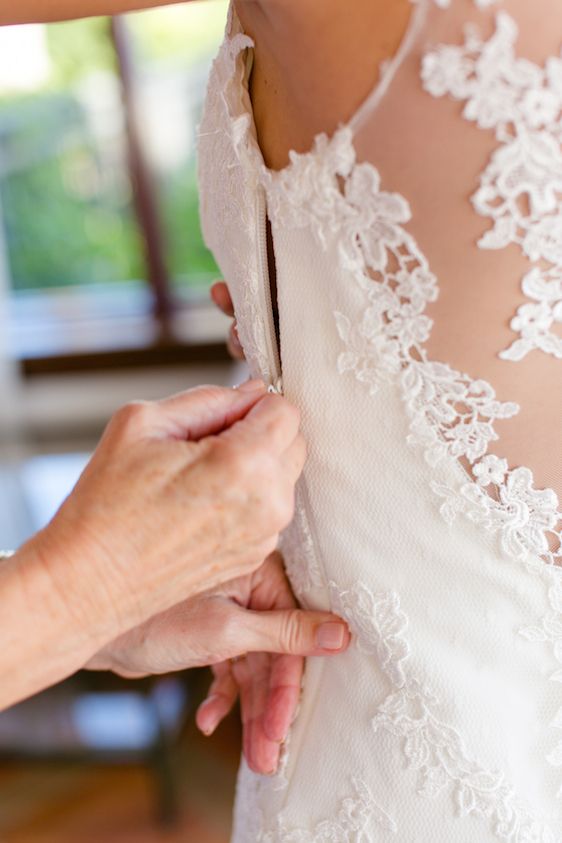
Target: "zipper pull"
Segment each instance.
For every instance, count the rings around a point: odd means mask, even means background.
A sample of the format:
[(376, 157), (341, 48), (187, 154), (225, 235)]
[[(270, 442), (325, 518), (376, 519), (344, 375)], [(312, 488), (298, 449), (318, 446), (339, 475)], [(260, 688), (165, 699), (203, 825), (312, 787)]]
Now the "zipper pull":
[(278, 377), (274, 382), (269, 385), (267, 391), (271, 394), (276, 394), (283, 395), (283, 388), (282, 377)]

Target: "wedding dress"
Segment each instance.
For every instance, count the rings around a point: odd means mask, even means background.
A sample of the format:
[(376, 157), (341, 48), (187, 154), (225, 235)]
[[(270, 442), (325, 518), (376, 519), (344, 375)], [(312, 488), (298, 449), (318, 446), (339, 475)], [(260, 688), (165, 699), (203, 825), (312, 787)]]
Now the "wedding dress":
[[(399, 49), (354, 117), (277, 171), (266, 168), (257, 142), (248, 90), (253, 44), (231, 8), (225, 37), (211, 72), (198, 143), (203, 232), (231, 288), (242, 341), (251, 369), (300, 407), (310, 455), (297, 491), (295, 517), (282, 542), (291, 583), (303, 606), (334, 610), (346, 618), (355, 637), (349, 652), (332, 659), (308, 659), (300, 707), (277, 776), (260, 777), (241, 765), (232, 838), (237, 843), (473, 843), (562, 843), (562, 419), (562, 4), (557, 0), (418, 0)], [(266, 215), (271, 222), (278, 291), (280, 347), (276, 341), (267, 264)]]

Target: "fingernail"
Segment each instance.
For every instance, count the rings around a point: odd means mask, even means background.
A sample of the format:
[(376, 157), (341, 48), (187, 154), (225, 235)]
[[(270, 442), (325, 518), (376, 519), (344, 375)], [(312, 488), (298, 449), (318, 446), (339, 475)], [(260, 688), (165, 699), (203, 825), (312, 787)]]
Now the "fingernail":
[(316, 633), (316, 643), (319, 648), (327, 650), (339, 650), (343, 646), (345, 638), (345, 628), (342, 623), (334, 622), (326, 622), (319, 626)]
[(239, 391), (250, 393), (257, 392), (265, 390), (265, 385), (262, 379), (253, 379), (245, 382), (241, 384), (236, 387)]
[(216, 716), (213, 716), (205, 718), (205, 712), (209, 705), (215, 701), (217, 695), (211, 695), (200, 704), (197, 714), (197, 719), (200, 720), (202, 714), (204, 721), (206, 718), (206, 721), (198, 727), (206, 736), (210, 736), (215, 730), (217, 726)]

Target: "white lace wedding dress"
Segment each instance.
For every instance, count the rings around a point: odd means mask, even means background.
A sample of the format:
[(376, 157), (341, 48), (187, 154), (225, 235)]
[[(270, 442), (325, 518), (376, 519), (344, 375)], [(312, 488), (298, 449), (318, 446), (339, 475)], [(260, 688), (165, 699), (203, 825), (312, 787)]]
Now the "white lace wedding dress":
[[(352, 119), (277, 172), (266, 169), (257, 143), (247, 85), (253, 46), (233, 12), (212, 71), (200, 133), (200, 182), (204, 235), (231, 287), (242, 341), (252, 369), (300, 406), (310, 454), (298, 491), (296, 516), (282, 543), (295, 593), (306, 607), (333, 608), (349, 621), (355, 641), (346, 655), (307, 663), (301, 706), (278, 775), (268, 779), (241, 768), (235, 814), (235, 843), (492, 843), (561, 843), (562, 831), (562, 407), (562, 9), (561, 0), (422, 0), (413, 5), (409, 26), (396, 57), (382, 68), (376, 87)], [(277, 277), (281, 348), (277, 349), (267, 265), (266, 213), (271, 221)]]

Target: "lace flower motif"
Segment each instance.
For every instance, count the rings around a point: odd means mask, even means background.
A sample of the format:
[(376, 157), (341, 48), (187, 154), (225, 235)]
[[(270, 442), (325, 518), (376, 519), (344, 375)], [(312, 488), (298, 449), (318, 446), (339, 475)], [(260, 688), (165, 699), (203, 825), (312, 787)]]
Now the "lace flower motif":
[[(535, 348), (562, 360), (562, 337), (551, 329), (562, 320), (562, 295), (560, 289), (562, 264), (562, 59), (552, 56), (543, 68), (527, 60), (516, 57), (514, 47), (518, 32), (516, 24), (508, 14), (501, 12), (497, 15), (496, 31), (489, 41), (483, 42), (474, 27), (468, 27), (464, 46), (442, 45), (424, 55), (421, 73), (425, 89), (434, 97), (449, 95), (458, 100), (465, 100), (464, 117), (484, 129), (493, 129), (499, 143), (480, 179), (480, 186), (471, 199), (475, 210), (494, 224), (478, 242), (481, 249), (502, 249), (515, 242), (532, 263), (541, 263), (523, 278), (522, 291), (537, 303), (521, 306), (509, 325), (520, 337), (499, 354), (502, 359), (518, 361)], [(553, 282), (548, 288), (547, 279)]]
[(447, 455), (457, 458), (466, 457), (471, 464), (485, 454), (490, 442), (498, 438), (492, 423), (497, 419), (510, 418), (520, 410), (514, 402), (499, 402), (490, 384), (483, 380), (471, 380), (468, 375), (462, 374), (443, 363), (424, 360), (420, 362), (413, 360), (404, 367), (401, 380), (402, 392), (411, 417), (409, 443), (423, 445), (426, 459), (430, 465), (435, 465)]
[[(556, 529), (560, 519), (557, 494), (551, 489), (535, 490), (532, 474), (528, 468), (521, 467), (505, 472), (502, 481), (492, 480), (483, 463), (476, 463), (477, 479), (484, 477), (487, 486), (493, 484), (497, 499), (482, 488), (483, 483), (463, 483), (458, 491), (433, 481), (432, 487), (437, 494), (445, 499), (441, 507), (441, 513), (450, 524), (461, 512), (488, 531), (499, 536), (502, 549), (507, 555), (533, 565), (530, 557), (535, 555), (554, 562), (561, 552), (551, 550), (548, 539), (549, 533), (558, 544), (560, 536)], [(496, 471), (498, 464), (494, 463)]]
[(436, 279), (412, 237), (401, 225), (412, 217), (409, 205), (399, 194), (381, 191), (379, 172), (369, 163), (356, 164), (351, 129), (343, 126), (329, 141), (325, 135), (318, 136), (313, 151), (305, 154), (292, 153), (290, 170), (264, 174), (272, 219), (285, 226), (310, 227), (323, 249), (335, 237), (342, 268), (352, 273), (367, 295), (368, 303), (359, 324), (353, 323), (347, 315), (340, 312), (334, 314), (337, 331), (345, 347), (338, 359), (339, 373), (351, 372), (375, 394), (381, 385), (397, 378), (405, 354), (413, 347), (427, 341), (433, 322), (424, 312), (426, 305), (437, 297)]
[[(384, 730), (401, 740), (402, 751), (410, 767), (418, 772), (418, 794), (432, 799), (444, 792), (452, 793), (458, 816), (474, 815), (488, 822), (497, 839), (510, 843), (556, 843), (556, 837), (546, 822), (536, 816), (526, 801), (519, 797), (500, 771), (488, 770), (469, 757), (461, 734), (438, 716), (440, 703), (432, 689), (418, 678), (411, 664), (411, 647), (407, 637), (408, 619), (401, 607), (399, 595), (394, 591), (374, 593), (360, 582), (344, 592), (331, 581), (332, 609), (347, 620), (362, 650), (375, 656), (378, 668), (388, 676), (392, 689), (379, 705), (371, 723), (374, 731)], [(338, 841), (347, 838), (325, 838)], [(313, 838), (314, 843), (324, 838)]]
[[(532, 301), (519, 307), (510, 324), (513, 330), (520, 334), (520, 338), (512, 343), (509, 349), (499, 353), (501, 358), (520, 361), (532, 348), (538, 348), (562, 360), (562, 338), (550, 330), (554, 323), (562, 325), (562, 271), (557, 269), (546, 272), (535, 266), (523, 277), (522, 290)], [(562, 239), (562, 218), (558, 235)]]
[(286, 826), (282, 815), (277, 816), (276, 829), (260, 834), (256, 843), (368, 843), (372, 839), (370, 832), (373, 821), (392, 833), (397, 833), (397, 824), (376, 802), (367, 783), (358, 777), (354, 777), (352, 781), (354, 794), (345, 798), (340, 804), (336, 820), (323, 820), (313, 830), (303, 829), (290, 829)]
[(476, 478), (479, 485), (484, 487), (492, 483), (499, 485), (503, 483), (508, 467), (507, 460), (498, 458), (494, 455), (489, 454), (475, 464), (472, 469), (473, 473)]

